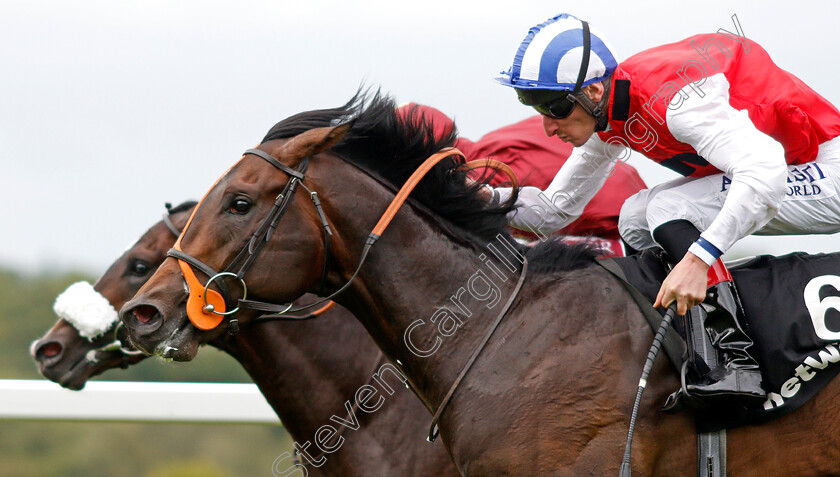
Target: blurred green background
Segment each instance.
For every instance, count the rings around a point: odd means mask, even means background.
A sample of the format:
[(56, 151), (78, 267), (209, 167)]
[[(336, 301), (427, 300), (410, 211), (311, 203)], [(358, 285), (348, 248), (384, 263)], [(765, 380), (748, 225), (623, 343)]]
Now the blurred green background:
[[(280, 454), (291, 450), (293, 441), (280, 425), (185, 424), (155, 424), (34, 421), (0, 420), (0, 477), (230, 477), (270, 475), (273, 461)], [(29, 344), (44, 334), (56, 320), (51, 308), (55, 297), (71, 283), (81, 280), (95, 281), (92, 277), (75, 274), (49, 275), (24, 275), (8, 270), (0, 271), (0, 379), (42, 379), (28, 351)], [(100, 380), (213, 382), (252, 382), (233, 357), (210, 347), (203, 347), (195, 360), (188, 363), (167, 363), (157, 359), (148, 359), (126, 370), (114, 369), (94, 378)]]

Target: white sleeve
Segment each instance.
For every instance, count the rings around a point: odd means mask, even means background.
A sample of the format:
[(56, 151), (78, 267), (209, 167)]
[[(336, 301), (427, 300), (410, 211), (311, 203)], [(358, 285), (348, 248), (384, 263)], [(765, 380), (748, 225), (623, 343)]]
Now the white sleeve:
[[(787, 170), (784, 150), (780, 143), (757, 129), (750, 119), (746, 110), (736, 110), (729, 103), (729, 82), (721, 72), (710, 77), (701, 85), (704, 98), (687, 88), (683, 90), (688, 96), (678, 108), (667, 110), (666, 119), (669, 130), (677, 140), (691, 145), (699, 155), (732, 179), (728, 194), (719, 213), (706, 230), (702, 231), (701, 238), (715, 247), (722, 253), (729, 249), (736, 241), (754, 232), (766, 224), (778, 212), (785, 194), (785, 185)], [(689, 250), (711, 265), (716, 258), (703, 253), (696, 244)]]
[[(519, 229), (546, 235), (561, 229), (579, 217), (586, 205), (598, 191), (612, 172), (613, 161), (608, 152), (608, 146), (594, 133), (591, 138), (582, 146), (575, 149), (544, 192), (535, 187), (521, 187), (515, 209), (508, 217), (510, 225)], [(494, 188), (501, 202), (507, 201), (512, 192), (512, 188)]]

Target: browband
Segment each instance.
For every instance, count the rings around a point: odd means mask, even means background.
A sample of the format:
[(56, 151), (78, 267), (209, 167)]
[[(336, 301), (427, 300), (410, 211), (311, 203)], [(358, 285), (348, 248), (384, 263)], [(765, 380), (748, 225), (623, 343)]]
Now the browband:
[(255, 155), (262, 158), (268, 162), (275, 167), (289, 175), (297, 178), (300, 180), (304, 180), (304, 174), (285, 165), (275, 158), (261, 150), (257, 149), (248, 149), (242, 154), (244, 155), (248, 154)]

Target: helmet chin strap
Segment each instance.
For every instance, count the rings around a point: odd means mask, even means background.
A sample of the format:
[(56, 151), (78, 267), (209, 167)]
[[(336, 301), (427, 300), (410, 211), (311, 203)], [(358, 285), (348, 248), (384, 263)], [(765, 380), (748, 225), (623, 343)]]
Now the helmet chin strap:
[(597, 132), (606, 130), (608, 123), (608, 119), (600, 107), (594, 102), (582, 91), (573, 96), (575, 100), (590, 116), (596, 118), (596, 126), (595, 131)]
[(588, 114), (596, 119), (596, 132), (606, 130), (608, 122), (607, 118), (603, 112), (582, 90), (582, 86), (588, 69), (591, 49), (591, 38), (589, 24), (585, 21), (581, 21), (583, 34), (583, 54), (580, 69), (574, 90), (570, 93), (570, 97), (576, 101)]

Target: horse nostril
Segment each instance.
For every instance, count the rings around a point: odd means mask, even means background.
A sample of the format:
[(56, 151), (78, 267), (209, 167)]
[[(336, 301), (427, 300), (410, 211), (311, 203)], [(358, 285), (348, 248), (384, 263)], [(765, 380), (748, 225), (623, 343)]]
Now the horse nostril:
[(39, 361), (44, 361), (50, 358), (54, 358), (63, 352), (63, 346), (59, 343), (54, 341), (50, 341), (39, 346), (36, 351), (35, 358)]
[(135, 308), (132, 311), (136, 319), (141, 323), (148, 323), (157, 313), (157, 309), (150, 305), (140, 305)]

